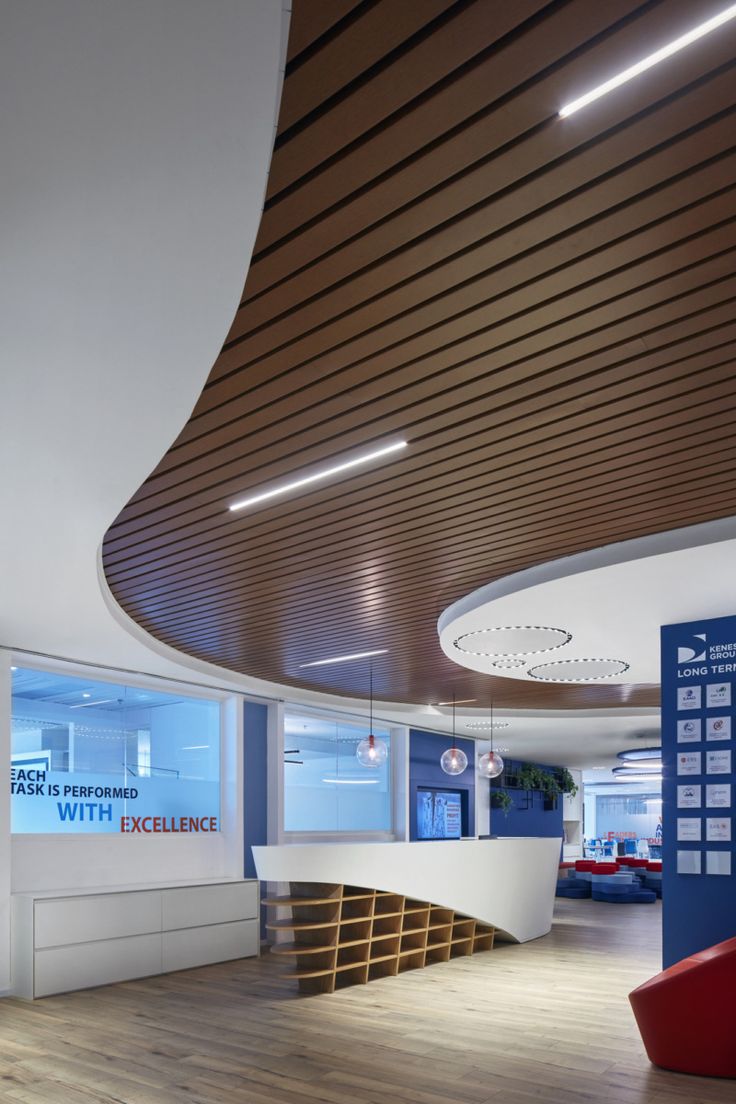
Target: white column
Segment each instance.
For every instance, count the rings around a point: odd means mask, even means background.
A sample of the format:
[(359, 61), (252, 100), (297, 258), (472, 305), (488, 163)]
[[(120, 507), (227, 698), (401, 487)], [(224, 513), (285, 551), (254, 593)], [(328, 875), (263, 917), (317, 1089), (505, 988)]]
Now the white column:
[(244, 868), (243, 787), (243, 698), (234, 694), (224, 702), (221, 711), (221, 762), (220, 766), (221, 788), (221, 828), (225, 848), (224, 863), (224, 873), (231, 877), (242, 877)]
[[(490, 801), (491, 797), (490, 782), (486, 779), (481, 778), (476, 774), (475, 785), (475, 809), (476, 815), (475, 834), (479, 836), (484, 835), (489, 835), (491, 831), (492, 818)], [(490, 741), (476, 741), (475, 754), (476, 772), (478, 762), (481, 756), (490, 750), (491, 746)]]

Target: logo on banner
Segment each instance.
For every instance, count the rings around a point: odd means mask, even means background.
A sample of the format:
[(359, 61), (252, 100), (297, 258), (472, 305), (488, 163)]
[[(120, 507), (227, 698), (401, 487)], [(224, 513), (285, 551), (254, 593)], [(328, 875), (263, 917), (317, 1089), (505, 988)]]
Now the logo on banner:
[(695, 634), (688, 645), (679, 645), (677, 651), (677, 660), (678, 664), (697, 662), (705, 660), (706, 656), (706, 633), (701, 634)]

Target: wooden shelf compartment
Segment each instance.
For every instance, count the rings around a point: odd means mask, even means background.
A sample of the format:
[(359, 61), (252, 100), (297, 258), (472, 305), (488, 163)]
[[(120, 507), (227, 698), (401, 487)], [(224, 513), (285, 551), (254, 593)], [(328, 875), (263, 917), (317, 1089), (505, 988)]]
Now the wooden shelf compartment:
[(373, 898), (365, 897), (357, 897), (344, 899), (341, 905), (340, 916), (342, 921), (358, 919), (369, 919), (373, 916), (374, 906), (375, 902)]
[(448, 961), (451, 953), (451, 947), (449, 943), (438, 943), (428, 946), (426, 950), (425, 965)]
[(289, 896), (265, 898), (268, 908), (292, 910), (291, 919), (275, 919), (266, 926), (272, 931), (293, 933), (293, 942), (276, 944), (272, 952), (295, 967), (291, 972), (303, 993), (328, 993), (337, 988), (388, 976), (492, 948), (496, 929), (443, 906), (433, 905), (391, 892), (352, 886), (291, 883)]
[(367, 964), (370, 957), (370, 942), (368, 938), (360, 942), (352, 943), (345, 945), (339, 945), (337, 949), (337, 956), (336, 969), (339, 970), (359, 965)]
[(376, 895), (374, 916), (383, 916), (403, 913), (405, 900), (403, 896), (396, 894), (381, 893)]

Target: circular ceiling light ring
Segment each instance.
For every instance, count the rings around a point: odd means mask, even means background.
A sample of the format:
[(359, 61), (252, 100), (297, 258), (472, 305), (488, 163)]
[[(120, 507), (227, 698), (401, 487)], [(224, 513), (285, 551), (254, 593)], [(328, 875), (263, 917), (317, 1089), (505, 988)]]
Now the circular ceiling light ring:
[(655, 746), (657, 747), (633, 748), (624, 750), (617, 753), (617, 757), (625, 762), (634, 762), (639, 763), (649, 761), (661, 761), (662, 755), (662, 746)]
[[(623, 660), (598, 657), (594, 658), (585, 657), (579, 658), (550, 661), (540, 664), (528, 669), (529, 676), (539, 681), (562, 683), (583, 683), (616, 677), (629, 670), (630, 665)], [(584, 675), (564, 675), (560, 669), (570, 670), (587, 664), (610, 665), (615, 669), (607, 670), (603, 669), (597, 672)], [(554, 667), (557, 673), (542, 674)]]
[(505, 660), (499, 660), (493, 661), (491, 665), (495, 668), (502, 670), (517, 669), (526, 666), (527, 661), (523, 659), (509, 659)]
[(497, 721), (480, 721), (466, 722), (464, 727), (471, 729), (490, 729), (494, 730), (503, 729), (510, 727), (510, 722), (504, 721)]
[(616, 776), (629, 777), (634, 774), (639, 775), (654, 775), (662, 772), (662, 766), (660, 762), (659, 764), (650, 766), (638, 765), (640, 766), (625, 766), (615, 767), (611, 769), (611, 773)]
[[(463, 654), (501, 659), (529, 655), (536, 655), (555, 650), (566, 645), (572, 638), (572, 634), (563, 629), (547, 626), (530, 625), (532, 626), (500, 626), (476, 630), (462, 634), (453, 640), (453, 647)], [(493, 633), (523, 633), (532, 634), (532, 638), (527, 642), (533, 646), (527, 647), (520, 647), (521, 641), (517, 642), (510, 651), (483, 651), (462, 645), (462, 641), (468, 641), (474, 638), (476, 644), (480, 642), (479, 638)], [(544, 644), (544, 635), (552, 634), (552, 642)]]

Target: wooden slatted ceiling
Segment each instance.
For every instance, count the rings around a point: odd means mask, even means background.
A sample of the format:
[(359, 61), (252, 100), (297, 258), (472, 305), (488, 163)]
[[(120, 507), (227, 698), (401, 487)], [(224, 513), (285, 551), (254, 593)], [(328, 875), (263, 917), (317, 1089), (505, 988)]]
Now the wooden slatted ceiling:
[[(733, 428), (736, 411), (736, 203), (736, 28), (727, 27), (568, 120), (555, 115), (560, 105), (724, 6), (695, 0), (452, 2), (448, 0), (296, 0), (278, 135), (262, 223), (241, 306), (188, 426), (106, 534), (103, 565), (114, 594), (129, 614), (161, 640), (196, 656), (259, 677), (338, 692), (365, 693), (365, 663), (299, 670), (299, 664), (341, 653), (390, 648), (374, 665), (378, 693), (387, 699), (422, 702), (465, 697), (512, 707), (656, 705), (656, 687), (550, 686), (477, 675), (452, 665), (438, 649), (435, 620), (446, 605), (494, 578), (580, 550), (729, 515), (736, 511)], [(400, 457), (238, 516), (226, 512), (234, 498), (358, 448), (368, 449), (401, 436), (411, 445)]]

